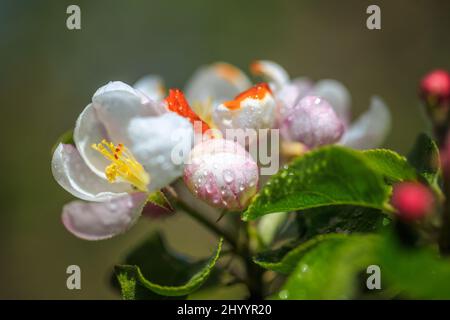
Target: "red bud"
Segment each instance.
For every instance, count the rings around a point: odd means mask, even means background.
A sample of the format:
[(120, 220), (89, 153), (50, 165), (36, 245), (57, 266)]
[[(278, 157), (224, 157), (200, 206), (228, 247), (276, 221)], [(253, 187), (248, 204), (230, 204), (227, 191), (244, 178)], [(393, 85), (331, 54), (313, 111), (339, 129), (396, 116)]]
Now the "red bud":
[(431, 72), (426, 75), (422, 80), (420, 86), (420, 91), (422, 97), (428, 105), (440, 105), (448, 103), (450, 100), (450, 75), (447, 71), (440, 69)]
[(406, 221), (414, 221), (422, 218), (433, 210), (434, 197), (430, 190), (422, 184), (415, 182), (403, 182), (405, 183), (400, 183), (394, 186), (393, 194), (391, 200), (392, 204), (397, 211), (399, 218)]

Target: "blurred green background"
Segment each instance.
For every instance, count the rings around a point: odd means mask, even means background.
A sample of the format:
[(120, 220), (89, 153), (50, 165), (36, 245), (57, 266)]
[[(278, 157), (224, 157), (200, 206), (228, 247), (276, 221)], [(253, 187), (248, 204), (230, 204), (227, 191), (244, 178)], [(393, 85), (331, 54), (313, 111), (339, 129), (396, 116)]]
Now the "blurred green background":
[[(334, 78), (343, 82), (352, 93), (354, 114), (358, 115), (367, 107), (371, 94), (380, 94), (393, 112), (393, 130), (385, 146), (406, 153), (417, 133), (427, 129), (416, 95), (417, 84), (422, 75), (435, 67), (450, 69), (450, 0), (345, 1), (319, 0), (297, 1), (140, 1), (33, 1), (1, 0), (0, 5), (0, 67), (1, 147), (0, 168), (0, 298), (40, 299), (119, 298), (109, 287), (108, 275), (130, 247), (134, 246), (156, 227), (164, 229), (172, 247), (197, 256), (206, 256), (215, 244), (212, 236), (181, 215), (164, 221), (141, 219), (137, 226), (125, 235), (104, 242), (88, 242), (77, 239), (65, 231), (60, 221), (60, 207), (72, 197), (54, 182), (50, 171), (51, 147), (60, 134), (73, 126), (77, 116), (86, 105), (97, 88), (111, 80), (120, 80), (132, 83), (145, 73), (156, 73), (164, 76), (167, 85), (181, 87), (197, 66), (219, 60), (235, 64), (246, 70), (252, 60), (261, 58), (274, 60), (285, 66), (292, 76), (304, 75), (314, 79)], [(382, 15), (382, 31), (366, 30), (366, 7), (371, 4), (380, 4)], [(82, 291), (66, 290), (66, 266), (76, 264), (82, 268)], [(66, 7), (71, 4), (79, 4), (82, 14), (82, 31), (66, 30)]]

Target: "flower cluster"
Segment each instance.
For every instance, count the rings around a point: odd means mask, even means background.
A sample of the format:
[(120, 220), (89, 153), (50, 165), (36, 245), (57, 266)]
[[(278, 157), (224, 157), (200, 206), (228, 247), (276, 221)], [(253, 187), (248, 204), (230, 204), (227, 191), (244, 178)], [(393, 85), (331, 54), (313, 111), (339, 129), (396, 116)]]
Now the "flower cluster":
[(264, 78), (265, 82), (254, 84), (240, 69), (225, 63), (217, 63), (200, 68), (187, 83), (185, 90), (170, 89), (167, 93), (161, 77), (153, 75), (146, 76), (131, 86), (121, 82), (111, 82), (96, 91), (91, 102), (77, 118), (73, 135), (74, 144), (59, 143), (52, 157), (52, 172), (57, 182), (66, 190), (79, 199), (64, 206), (62, 216), (63, 225), (77, 237), (89, 240), (106, 239), (126, 231), (135, 223), (152, 195), (184, 176), (185, 185), (196, 197), (215, 207), (236, 211), (244, 210), (257, 191), (259, 178), (258, 160), (249, 155), (246, 145), (227, 139), (226, 131), (237, 129), (279, 129), (283, 143), (302, 146), (303, 151), (328, 144), (337, 143), (356, 148), (371, 148), (381, 144), (390, 127), (390, 113), (380, 98), (374, 96), (370, 109), (354, 122), (350, 122), (350, 95), (345, 87), (335, 80), (322, 80), (314, 83), (304, 78), (291, 79), (282, 67), (270, 61), (256, 61), (250, 68), (253, 74)]

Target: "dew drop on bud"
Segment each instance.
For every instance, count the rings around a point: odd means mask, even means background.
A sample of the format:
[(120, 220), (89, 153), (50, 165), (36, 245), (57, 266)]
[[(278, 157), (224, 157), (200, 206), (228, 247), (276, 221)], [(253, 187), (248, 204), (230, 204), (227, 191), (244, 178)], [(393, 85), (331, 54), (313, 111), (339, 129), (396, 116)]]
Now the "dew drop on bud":
[(201, 199), (213, 206), (234, 211), (240, 211), (246, 208), (250, 200), (255, 194), (257, 190), (258, 172), (258, 166), (247, 151), (240, 145), (234, 141), (222, 139), (210, 139), (197, 144), (192, 150), (190, 154), (190, 160), (184, 170), (184, 179), (187, 186), (191, 192)]

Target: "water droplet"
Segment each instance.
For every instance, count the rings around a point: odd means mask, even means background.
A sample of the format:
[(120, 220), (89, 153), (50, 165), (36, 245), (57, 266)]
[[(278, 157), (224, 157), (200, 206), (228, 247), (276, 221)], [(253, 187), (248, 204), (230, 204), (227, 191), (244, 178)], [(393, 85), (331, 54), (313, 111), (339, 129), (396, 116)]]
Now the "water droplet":
[(283, 290), (279, 292), (279, 298), (282, 299), (287, 299), (289, 296), (289, 292), (287, 290)]
[(133, 207), (133, 203), (132, 199), (128, 199), (127, 203), (127, 207), (130, 208), (132, 208)]
[(223, 171), (223, 177), (226, 183), (232, 183), (234, 179), (234, 176), (232, 171), (228, 169)]
[(207, 193), (210, 194), (213, 192), (213, 188), (211, 184), (212, 183), (207, 182), (209, 183), (206, 183), (205, 188)]
[(223, 126), (230, 127), (232, 126), (232, 120), (230, 119), (224, 119), (223, 118), (222, 123), (225, 125)]
[(306, 273), (309, 269), (309, 266), (307, 264), (303, 264), (301, 267), (301, 271), (302, 273)]

